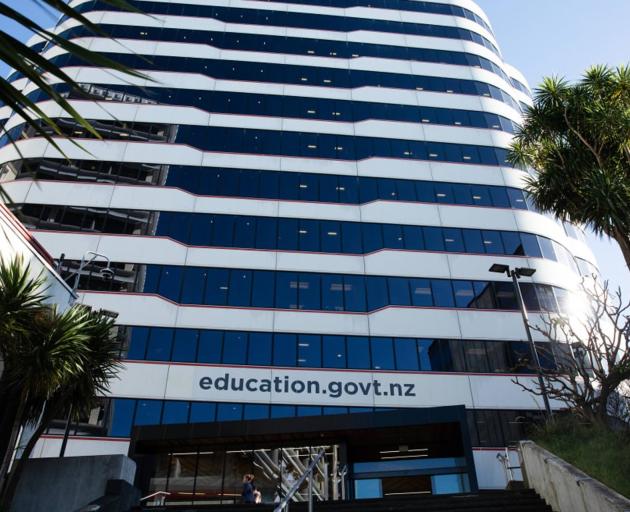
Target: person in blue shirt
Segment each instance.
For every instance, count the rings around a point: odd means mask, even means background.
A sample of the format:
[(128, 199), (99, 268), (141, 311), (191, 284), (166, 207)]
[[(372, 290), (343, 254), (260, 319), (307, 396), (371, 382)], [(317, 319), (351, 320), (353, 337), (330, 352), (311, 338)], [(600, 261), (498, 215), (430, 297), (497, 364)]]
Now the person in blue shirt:
[(250, 504), (255, 504), (255, 487), (253, 483), (254, 475), (250, 474), (245, 474), (243, 478), (243, 482), (242, 499), (243, 503)]

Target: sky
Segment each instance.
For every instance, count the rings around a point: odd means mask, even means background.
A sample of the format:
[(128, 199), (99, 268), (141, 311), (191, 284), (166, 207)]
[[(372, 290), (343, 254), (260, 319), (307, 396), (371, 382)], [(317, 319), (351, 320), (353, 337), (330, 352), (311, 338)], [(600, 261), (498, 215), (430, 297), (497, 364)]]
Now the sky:
[[(585, 69), (594, 64), (609, 64), (614, 66), (630, 62), (630, 30), (627, 25), (630, 18), (630, 0), (475, 0), (489, 17), (505, 60), (516, 67), (524, 74), (533, 89), (544, 76), (558, 75), (573, 80), (579, 79)], [(630, 273), (616, 243), (604, 238), (589, 235), (589, 242), (597, 259), (601, 272), (614, 288), (621, 287), (626, 297), (630, 299)], [(55, 18), (35, 5), (34, 0), (0, 0), (40, 23), (51, 26)], [(18, 38), (26, 40), (30, 34), (7, 22), (6, 18), (0, 17), (0, 29), (9, 31)], [(0, 75), (4, 76), (8, 68), (0, 62)]]
[[(614, 66), (630, 63), (630, 0), (475, 0), (489, 18), (505, 60), (520, 70), (533, 88), (546, 76), (559, 75), (571, 80), (579, 79), (585, 69), (594, 64), (608, 64)], [(622, 287), (626, 299), (630, 299), (630, 273), (617, 244), (606, 237), (602, 239), (592, 234), (588, 238), (604, 278), (609, 280), (612, 288)]]

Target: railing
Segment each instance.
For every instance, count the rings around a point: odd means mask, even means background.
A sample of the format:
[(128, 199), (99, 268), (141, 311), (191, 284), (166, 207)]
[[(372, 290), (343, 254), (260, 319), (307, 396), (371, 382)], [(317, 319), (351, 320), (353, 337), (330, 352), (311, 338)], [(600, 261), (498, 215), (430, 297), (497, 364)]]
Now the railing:
[(508, 484), (514, 481), (514, 475), (513, 470), (517, 469), (521, 469), (521, 465), (515, 466), (511, 466), (510, 460), (509, 449), (510, 448), (506, 447), (504, 453), (499, 453), (495, 456), (501, 463), (505, 472)]
[(313, 512), (313, 472), (319, 461), (321, 460), (325, 453), (325, 449), (323, 447), (316, 456), (312, 460), (304, 472), (291, 488), (285, 497), (280, 502), (274, 510), (274, 512), (279, 512), (288, 511), (289, 504), (292, 499), (308, 476), (308, 512)]
[(153, 503), (152, 505), (155, 505), (160, 506), (165, 504), (165, 501), (166, 497), (170, 495), (172, 493), (165, 491), (158, 491), (144, 497), (140, 498), (140, 503), (142, 503), (146, 502), (152, 498), (158, 497), (157, 503)]

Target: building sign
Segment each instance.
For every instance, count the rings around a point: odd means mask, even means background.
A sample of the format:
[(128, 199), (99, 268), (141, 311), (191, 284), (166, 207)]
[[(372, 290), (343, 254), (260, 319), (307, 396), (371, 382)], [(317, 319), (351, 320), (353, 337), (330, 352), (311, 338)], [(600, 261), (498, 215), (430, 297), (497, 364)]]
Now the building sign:
[(536, 398), (525, 392), (513, 382), (514, 377), (506, 375), (487, 375), (443, 374), (435, 372), (408, 372), (304, 369), (294, 368), (272, 368), (136, 362), (128, 362), (118, 381), (111, 384), (111, 396), (137, 396), (140, 392), (143, 398), (219, 402), (309, 405), (374, 407), (431, 407), (443, 405), (464, 405), (468, 407), (491, 408), (500, 402), (509, 403), (512, 408), (532, 409), (538, 407)]

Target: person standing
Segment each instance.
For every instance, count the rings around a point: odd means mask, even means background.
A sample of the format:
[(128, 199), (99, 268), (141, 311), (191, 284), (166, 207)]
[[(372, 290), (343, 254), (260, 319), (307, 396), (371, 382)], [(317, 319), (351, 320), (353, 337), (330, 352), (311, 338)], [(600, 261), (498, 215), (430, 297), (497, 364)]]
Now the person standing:
[(255, 492), (254, 494), (255, 488), (253, 482), (254, 477), (250, 474), (244, 474), (243, 479), (242, 502), (248, 504), (255, 504)]

